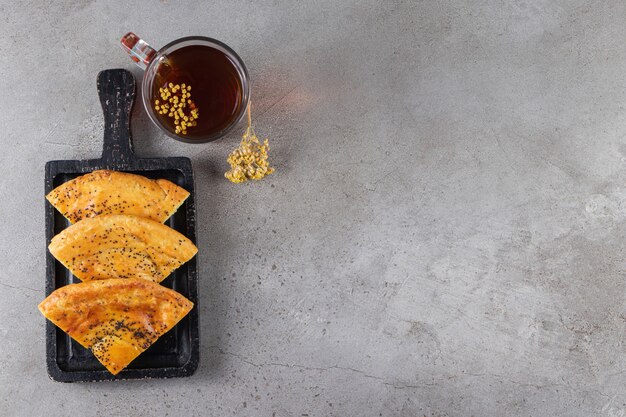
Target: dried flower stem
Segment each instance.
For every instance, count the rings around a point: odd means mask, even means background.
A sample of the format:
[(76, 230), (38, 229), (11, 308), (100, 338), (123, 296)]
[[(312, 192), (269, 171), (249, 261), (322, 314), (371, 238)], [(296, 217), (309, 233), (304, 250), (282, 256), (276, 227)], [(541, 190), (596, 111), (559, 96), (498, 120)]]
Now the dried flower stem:
[(247, 109), (247, 115), (248, 127), (243, 135), (240, 145), (229, 156), (227, 160), (231, 167), (231, 169), (225, 173), (225, 177), (234, 183), (239, 183), (244, 182), (250, 179), (259, 180), (274, 172), (274, 168), (269, 166), (268, 159), (269, 144), (267, 139), (261, 144), (252, 127), (251, 112), (251, 103), (249, 103)]

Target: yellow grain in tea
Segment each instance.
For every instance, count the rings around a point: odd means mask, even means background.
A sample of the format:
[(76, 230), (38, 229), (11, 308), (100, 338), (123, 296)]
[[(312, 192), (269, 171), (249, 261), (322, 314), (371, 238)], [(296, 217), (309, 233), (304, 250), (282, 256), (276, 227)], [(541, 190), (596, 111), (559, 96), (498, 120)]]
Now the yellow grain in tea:
[(156, 99), (154, 105), (155, 110), (160, 114), (168, 117), (174, 119), (175, 129), (175, 133), (185, 135), (187, 134), (187, 129), (192, 127), (197, 126), (197, 120), (199, 116), (199, 110), (191, 99), (191, 86), (184, 84), (177, 84), (169, 83), (167, 86), (159, 89), (161, 100)]

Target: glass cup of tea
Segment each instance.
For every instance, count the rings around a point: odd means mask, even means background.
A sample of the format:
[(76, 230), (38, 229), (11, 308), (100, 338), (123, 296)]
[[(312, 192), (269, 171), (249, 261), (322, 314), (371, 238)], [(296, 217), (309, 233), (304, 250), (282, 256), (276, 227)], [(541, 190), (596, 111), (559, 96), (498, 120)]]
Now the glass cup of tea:
[(250, 92), (248, 72), (242, 60), (230, 47), (219, 41), (207, 37), (195, 36), (177, 39), (157, 51), (136, 35), (131, 32), (122, 37), (121, 44), (138, 66), (145, 70), (142, 82), (142, 101), (150, 120), (171, 137), (177, 140), (189, 143), (203, 143), (213, 141), (226, 135), (243, 117), (248, 105)]

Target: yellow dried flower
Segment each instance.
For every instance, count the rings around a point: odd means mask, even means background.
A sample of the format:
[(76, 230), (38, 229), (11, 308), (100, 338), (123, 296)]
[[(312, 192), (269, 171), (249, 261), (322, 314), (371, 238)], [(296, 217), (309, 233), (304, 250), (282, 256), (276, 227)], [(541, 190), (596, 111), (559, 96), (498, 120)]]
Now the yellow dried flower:
[(231, 167), (231, 169), (225, 173), (225, 177), (233, 183), (240, 183), (251, 179), (255, 180), (259, 180), (274, 172), (274, 168), (269, 166), (268, 159), (269, 143), (267, 138), (261, 143), (255, 133), (251, 125), (250, 106), (247, 108), (248, 114), (248, 127), (245, 132), (239, 147), (232, 151), (227, 160)]

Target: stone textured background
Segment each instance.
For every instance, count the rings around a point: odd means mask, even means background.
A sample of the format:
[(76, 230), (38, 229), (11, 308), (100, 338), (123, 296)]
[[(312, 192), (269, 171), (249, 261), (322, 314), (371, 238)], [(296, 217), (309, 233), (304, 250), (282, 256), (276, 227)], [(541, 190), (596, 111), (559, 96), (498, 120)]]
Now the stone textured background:
[[(146, 2), (108, 1), (0, 1), (0, 144), (0, 219), (0, 415), (5, 416), (466, 416), (626, 416), (625, 310), (626, 154), (626, 3), (569, 1), (289, 1)], [(232, 185), (223, 178), (227, 154), (237, 143), (244, 126), (215, 144), (187, 145), (168, 139), (151, 125), (139, 105), (134, 110), (133, 131), (137, 153), (142, 156), (191, 156), (196, 172), (199, 234), (201, 365), (192, 378), (114, 383), (60, 384), (47, 379), (44, 356), (44, 320), (35, 307), (44, 298), (44, 225), (43, 166), (48, 159), (96, 158), (101, 151), (102, 117), (94, 81), (98, 70), (121, 67), (142, 75), (118, 46), (118, 38), (131, 29), (156, 47), (181, 36), (200, 34), (223, 40), (241, 55), (251, 72), (256, 133), (270, 137), (276, 173), (258, 184)]]

